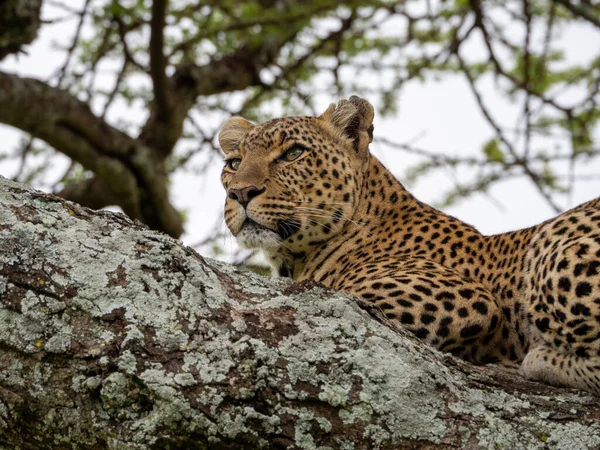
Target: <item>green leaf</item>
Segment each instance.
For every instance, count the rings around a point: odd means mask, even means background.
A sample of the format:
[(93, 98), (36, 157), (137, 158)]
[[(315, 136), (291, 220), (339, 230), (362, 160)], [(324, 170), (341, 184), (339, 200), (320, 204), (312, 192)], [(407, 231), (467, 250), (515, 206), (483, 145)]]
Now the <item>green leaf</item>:
[(492, 139), (485, 143), (482, 149), (483, 153), (487, 156), (488, 161), (493, 162), (497, 162), (501, 163), (505, 161), (505, 156), (503, 152), (499, 146), (499, 139)]

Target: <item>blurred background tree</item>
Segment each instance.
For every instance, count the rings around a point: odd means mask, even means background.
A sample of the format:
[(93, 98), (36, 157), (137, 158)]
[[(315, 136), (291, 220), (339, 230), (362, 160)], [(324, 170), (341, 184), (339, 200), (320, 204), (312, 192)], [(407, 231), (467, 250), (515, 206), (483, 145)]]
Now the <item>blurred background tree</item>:
[[(600, 46), (583, 41), (588, 59), (574, 63), (561, 47), (562, 32), (569, 27), (584, 27), (596, 40), (600, 35), (600, 6), (589, 0), (378, 0), (341, 2), (329, 0), (79, 0), (4, 0), (0, 5), (0, 58), (12, 59), (12, 66), (19, 67), (18, 53), (35, 38), (37, 29), (73, 23), (68, 43), (57, 46), (52, 54), (61, 61), (51, 75), (40, 80), (17, 75), (0, 66), (0, 122), (24, 132), (18, 148), (0, 148), (0, 174), (11, 168), (11, 176), (92, 208), (114, 206), (154, 228), (180, 238), (186, 226), (185, 216), (170, 200), (170, 182), (189, 173), (200, 180), (221, 161), (215, 137), (221, 122), (234, 113), (258, 122), (278, 115), (319, 114), (323, 104), (354, 93), (372, 100), (381, 116), (396, 113), (407, 87), (416, 81), (434, 82), (448, 76), (460, 76), (466, 83), (481, 115), (488, 124), (489, 135), (475, 152), (450, 154), (446, 149), (427, 149), (376, 131), (376, 145), (402, 152), (411, 163), (403, 167), (402, 181), (412, 184), (441, 170), (455, 174), (439, 191), (435, 203), (442, 208), (513, 178), (525, 179), (551, 211), (558, 212), (569, 206), (568, 198), (577, 183), (600, 179), (596, 172), (577, 174), (577, 166), (598, 167), (600, 118)], [(495, 104), (486, 102), (485, 93), (491, 89), (516, 105), (512, 128), (496, 118)], [(217, 224), (197, 244), (208, 245), (224, 232)], [(600, 194), (597, 181), (589, 197)], [(212, 224), (217, 218), (203, 217)], [(212, 180), (211, 192), (218, 188)]]

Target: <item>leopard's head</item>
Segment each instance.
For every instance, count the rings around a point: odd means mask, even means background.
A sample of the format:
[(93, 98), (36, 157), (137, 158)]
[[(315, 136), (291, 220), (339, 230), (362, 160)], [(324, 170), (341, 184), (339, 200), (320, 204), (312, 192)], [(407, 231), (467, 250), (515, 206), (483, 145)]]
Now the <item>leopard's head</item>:
[(373, 108), (369, 102), (355, 96), (331, 105), (320, 117), (290, 117), (271, 120), (257, 126), (240, 117), (232, 117), (224, 123), (219, 135), (219, 142), (225, 154), (225, 165), (220, 178), (226, 191), (225, 218), (228, 227), (241, 245), (248, 248), (259, 248), (273, 254), (283, 249), (293, 253), (301, 253), (339, 233), (354, 214), (369, 158), (369, 147), (373, 134)]

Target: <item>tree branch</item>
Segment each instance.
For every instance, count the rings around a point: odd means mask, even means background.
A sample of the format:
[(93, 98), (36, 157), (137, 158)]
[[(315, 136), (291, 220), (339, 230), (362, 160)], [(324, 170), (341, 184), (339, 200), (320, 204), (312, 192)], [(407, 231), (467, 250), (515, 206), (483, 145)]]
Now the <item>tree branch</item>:
[(78, 14), (79, 18), (76, 30), (73, 38), (71, 44), (67, 50), (67, 56), (63, 65), (58, 72), (58, 79), (56, 85), (58, 88), (62, 87), (63, 80), (64, 80), (71, 61), (80, 39), (81, 35), (82, 28), (86, 17), (91, 0), (86, 0), (82, 9)]
[(0, 61), (9, 54), (21, 52), (21, 46), (31, 43), (37, 36), (38, 30), (41, 24), (40, 15), (42, 0), (5, 0), (0, 3)]
[(552, 0), (561, 5), (567, 9), (576, 17), (578, 17), (592, 24), (596, 27), (600, 28), (600, 15), (598, 12), (598, 4), (594, 7), (590, 5), (590, 9), (583, 5), (579, 5), (575, 4), (572, 0)]
[(597, 449), (600, 442), (600, 405), (591, 394), (525, 381), (517, 375), (492, 366), (476, 367), (438, 352), (388, 320), (377, 307), (313, 284), (266, 279), (202, 257), (177, 241), (135, 224), (122, 215), (88, 210), (70, 202), (0, 179), (0, 440), (6, 448), (49, 450), (59, 448), (106, 449), (148, 449), (337, 448), (376, 449), (566, 448)]
[[(273, 35), (262, 41), (261, 45), (245, 44), (230, 54), (212, 60), (205, 65), (183, 64), (175, 68), (174, 74), (168, 79), (166, 91), (170, 94), (171, 107), (167, 121), (160, 120), (160, 113), (155, 106), (151, 108), (150, 116), (139, 137), (152, 149), (157, 149), (161, 155), (167, 156), (181, 136), (184, 122), (190, 109), (194, 104), (198, 96), (207, 96), (246, 89), (250, 87), (263, 85), (259, 73), (273, 63), (283, 46), (292, 40), (303, 26), (304, 15), (293, 16), (300, 24), (292, 22), (286, 26), (287, 32)], [(269, 7), (274, 9), (279, 0), (274, 0)], [(316, 12), (326, 8), (322, 6), (316, 6)], [(306, 3), (308, 8), (310, 2), (303, 0), (301, 4)], [(330, 8), (337, 4), (332, 2)]]
[(172, 106), (167, 122), (161, 121), (157, 109), (152, 106), (150, 116), (143, 128), (139, 138), (152, 149), (160, 149), (160, 154), (165, 156), (169, 154), (182, 134), (184, 122), (190, 109), (198, 96), (205, 96), (240, 90), (261, 84), (259, 73), (261, 69), (271, 62), (283, 43), (279, 45), (265, 45), (253, 50), (244, 46), (232, 54), (214, 60), (202, 66), (191, 64), (181, 65), (169, 79), (169, 90), (172, 96)]
[(496, 54), (492, 45), (492, 40), (485, 24), (484, 15), (482, 8), (482, 4), (481, 0), (469, 0), (469, 3), (475, 15), (474, 25), (481, 31), (484, 43), (488, 51), (489, 59), (493, 65), (497, 73), (511, 82), (515, 86), (530, 95), (534, 96), (543, 102), (564, 113), (568, 118), (572, 118), (572, 109), (560, 105), (554, 100), (543, 95), (543, 94), (533, 90), (522, 81), (515, 76), (505, 70), (501, 64)]
[(527, 160), (522, 158), (511, 143), (505, 136), (502, 130), (493, 118), (483, 102), (483, 99), (475, 84), (475, 80), (472, 76), (465, 62), (457, 51), (455, 54), (461, 70), (467, 79), (468, 84), (483, 115), (489, 124), (494, 130), (498, 138), (506, 147), (510, 154), (514, 159), (522, 168), (524, 172), (532, 182), (540, 194), (546, 201), (551, 208), (557, 213), (562, 210), (553, 200), (544, 189), (539, 175), (533, 171), (529, 165)]
[(170, 114), (170, 105), (168, 87), (168, 80), (166, 72), (167, 60), (163, 52), (164, 46), (164, 32), (168, 0), (152, 0), (152, 16), (150, 24), (150, 41), (149, 45), (150, 65), (150, 72), (153, 84), (153, 88), (156, 116), (156, 120), (162, 122), (168, 122)]
[(60, 197), (81, 204), (83, 204), (90, 208), (97, 210), (102, 209), (108, 206), (119, 205), (119, 200), (114, 195), (111, 188), (108, 187), (103, 179), (95, 175), (89, 179), (72, 181), (56, 194)]
[[(167, 182), (162, 160), (158, 160), (146, 146), (111, 126), (94, 115), (86, 104), (78, 100), (67, 92), (50, 86), (40, 81), (0, 72), (0, 122), (19, 128), (44, 141), (97, 174), (102, 180), (107, 191), (105, 198), (112, 198), (131, 218), (137, 218), (153, 228), (164, 231), (173, 236), (179, 236), (183, 231), (181, 217), (168, 200)], [(91, 205), (99, 200), (76, 197)]]

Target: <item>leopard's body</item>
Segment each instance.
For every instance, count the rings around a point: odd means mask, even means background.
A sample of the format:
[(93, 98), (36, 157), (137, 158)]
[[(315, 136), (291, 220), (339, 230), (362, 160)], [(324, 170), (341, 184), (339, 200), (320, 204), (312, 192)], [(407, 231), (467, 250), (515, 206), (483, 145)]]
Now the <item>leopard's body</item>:
[(391, 320), (397, 321), (431, 345), (475, 363), (521, 364), (521, 372), (528, 378), (585, 389), (600, 395), (600, 199), (595, 199), (542, 224), (527, 229), (486, 237), (474, 228), (415, 199), (367, 149), (372, 138), (373, 109), (367, 101), (354, 97), (331, 106), (321, 117), (294, 117), (277, 119), (255, 126), (240, 118), (231, 118), (223, 127), (219, 140), (228, 160), (221, 178), (228, 195), (224, 212), (227, 225), (243, 246), (262, 248), (278, 274), (298, 280), (311, 279), (338, 290), (354, 294), (379, 306)]

